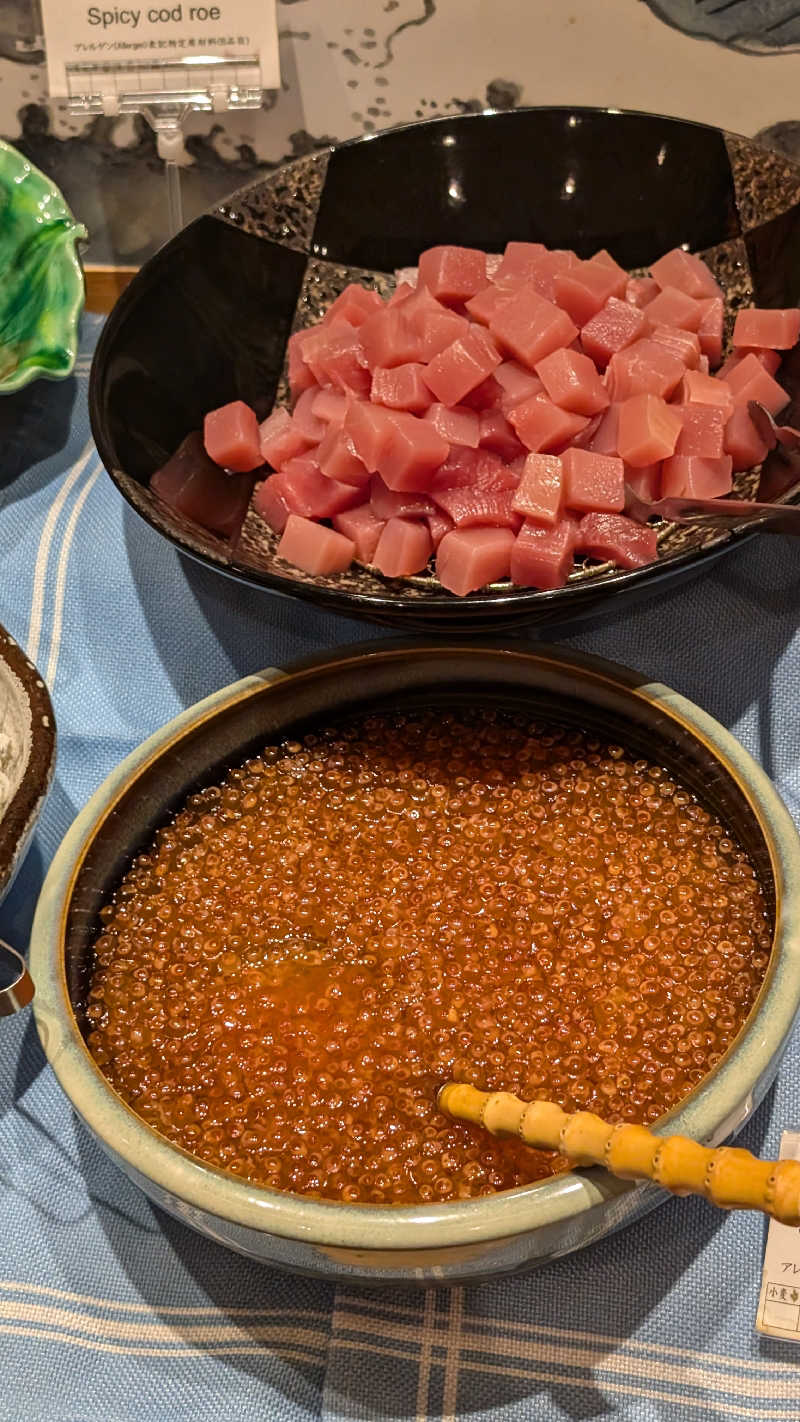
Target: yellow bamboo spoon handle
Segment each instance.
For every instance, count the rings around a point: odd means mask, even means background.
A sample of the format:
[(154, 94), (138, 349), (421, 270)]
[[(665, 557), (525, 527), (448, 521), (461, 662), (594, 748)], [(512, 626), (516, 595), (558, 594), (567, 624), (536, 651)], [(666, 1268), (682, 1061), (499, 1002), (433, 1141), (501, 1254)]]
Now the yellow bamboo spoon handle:
[(438, 1095), (439, 1108), (452, 1118), (478, 1124), (496, 1136), (515, 1136), (534, 1148), (557, 1151), (579, 1165), (599, 1164), (619, 1178), (651, 1180), (674, 1194), (698, 1194), (724, 1209), (757, 1209), (788, 1225), (800, 1226), (800, 1161), (762, 1161), (743, 1149), (724, 1147), (713, 1149), (682, 1136), (658, 1136), (642, 1126), (626, 1123), (611, 1125), (592, 1113), (583, 1111), (567, 1114), (555, 1103), (539, 1100), (528, 1103), (507, 1092), (486, 1093), (466, 1084), (450, 1082), (443, 1086)]

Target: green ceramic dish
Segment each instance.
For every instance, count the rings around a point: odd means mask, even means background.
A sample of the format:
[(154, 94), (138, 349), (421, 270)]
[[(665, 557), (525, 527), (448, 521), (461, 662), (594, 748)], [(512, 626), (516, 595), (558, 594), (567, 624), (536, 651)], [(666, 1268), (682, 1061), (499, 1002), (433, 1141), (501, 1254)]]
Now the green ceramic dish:
[(69, 376), (75, 363), (78, 340), (78, 322), (84, 299), (83, 275), (77, 253), (77, 242), (87, 237), (86, 229), (76, 222), (57, 187), (19, 152), (0, 140), (0, 394), (15, 392), (40, 375), (54, 380)]

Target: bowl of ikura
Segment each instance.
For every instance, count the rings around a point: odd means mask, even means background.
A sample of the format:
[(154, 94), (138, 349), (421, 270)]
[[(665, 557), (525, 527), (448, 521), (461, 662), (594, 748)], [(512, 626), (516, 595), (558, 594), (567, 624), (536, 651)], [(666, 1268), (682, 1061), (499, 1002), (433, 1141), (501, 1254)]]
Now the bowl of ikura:
[(593, 1242), (666, 1198), (655, 1186), (622, 1179), (445, 1115), (436, 1098), (445, 1081), (537, 1100), (717, 1146), (751, 1115), (775, 1074), (800, 1001), (797, 831), (768, 779), (724, 728), (671, 690), (594, 658), (446, 642), (380, 644), (246, 679), (198, 704), (143, 744), (101, 787), (63, 841), (43, 889), (31, 939), (36, 1018), (49, 1059), (72, 1104), (102, 1145), (153, 1201), (221, 1243), (285, 1268), (341, 1279), (457, 1282), (520, 1269)]
[(796, 423), (800, 170), (748, 140), (678, 120), (608, 111), (533, 109), (431, 121), (345, 144), (286, 165), (188, 227), (147, 264), (111, 315), (97, 348), (90, 394), (93, 431), (105, 465), (133, 507), (180, 549), (251, 584), (408, 629), (472, 630), (529, 621), (559, 623), (650, 593), (672, 578), (700, 571), (747, 536), (746, 528), (633, 520), (631, 499), (772, 497), (795, 481), (768, 427), (752, 420), (752, 403)]

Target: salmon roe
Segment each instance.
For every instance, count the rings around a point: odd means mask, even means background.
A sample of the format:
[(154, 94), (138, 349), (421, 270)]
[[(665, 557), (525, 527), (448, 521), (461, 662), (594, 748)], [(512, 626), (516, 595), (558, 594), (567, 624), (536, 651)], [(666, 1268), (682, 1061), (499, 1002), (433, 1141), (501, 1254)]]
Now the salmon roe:
[(267, 748), (216, 786), (195, 794), (134, 863), (103, 911), (87, 1007), (89, 1050), (117, 1093), (153, 1128), (200, 1159), (262, 1185), (342, 1201), (399, 1204), (473, 1197), (531, 1182), (564, 1166), (562, 1159), (445, 1118), (434, 1105), (437, 1088), (449, 1077), (623, 1120), (652, 1122), (702, 1080), (742, 1027), (767, 967), (771, 938), (767, 910), (753, 867), (725, 827), (663, 768), (585, 735), (501, 711), (437, 712), (376, 715)]

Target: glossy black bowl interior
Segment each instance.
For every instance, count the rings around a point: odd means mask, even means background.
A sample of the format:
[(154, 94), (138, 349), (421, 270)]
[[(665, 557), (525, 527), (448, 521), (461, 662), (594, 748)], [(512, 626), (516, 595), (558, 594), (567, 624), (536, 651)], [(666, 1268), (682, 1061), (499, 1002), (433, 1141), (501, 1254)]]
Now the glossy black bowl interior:
[[(785, 307), (800, 300), (800, 170), (751, 141), (704, 126), (651, 115), (567, 108), (518, 110), (438, 119), (362, 139), (299, 160), (248, 187), (180, 233), (143, 267), (109, 318), (95, 356), (90, 391), (92, 429), (105, 466), (133, 507), (184, 551), (255, 586), (312, 600), (332, 609), (404, 627), (464, 631), (526, 622), (560, 623), (592, 613), (611, 599), (649, 594), (665, 580), (698, 571), (745, 536), (677, 529), (663, 539), (658, 563), (627, 573), (596, 565), (577, 572), (565, 588), (550, 593), (500, 586), (457, 600), (429, 577), (389, 581), (362, 568), (328, 578), (309, 577), (274, 558), (275, 536), (251, 515), (235, 548), (165, 509), (147, 490), (147, 480), (211, 408), (240, 397), (264, 417), (283, 394), (284, 347), (291, 331), (313, 323), (349, 280), (390, 291), (394, 267), (412, 265), (429, 245), (452, 242), (500, 252), (510, 238), (571, 247), (584, 257), (605, 246), (626, 268), (644, 267), (672, 246), (685, 245), (705, 257), (726, 290), (729, 312), (749, 303)], [(793, 396), (800, 390), (800, 363), (787, 362), (781, 375)]]

